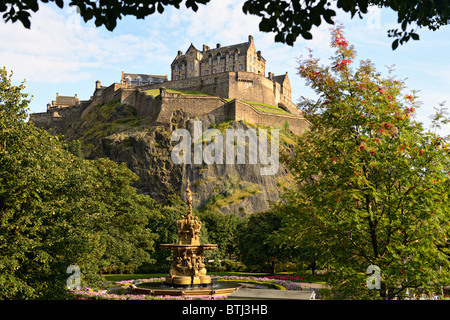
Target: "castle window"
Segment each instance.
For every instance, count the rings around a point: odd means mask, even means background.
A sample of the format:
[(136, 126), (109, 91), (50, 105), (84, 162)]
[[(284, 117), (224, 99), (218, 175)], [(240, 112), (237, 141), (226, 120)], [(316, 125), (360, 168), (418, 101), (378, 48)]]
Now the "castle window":
[(235, 60), (238, 60), (238, 53), (235, 53)]
[(241, 63), (239, 66), (239, 70), (243, 70), (243, 65)]
[(218, 64), (220, 64), (221, 58), (222, 57), (218, 56), (217, 59)]
[(205, 75), (208, 75), (209, 73), (209, 71), (207, 69), (205, 72)]
[(230, 66), (229, 69), (230, 71), (234, 71), (234, 67), (232, 66)]
[(226, 61), (228, 64), (229, 60), (229, 55), (227, 53), (226, 57)]
[(182, 76), (182, 79), (186, 79), (186, 75), (184, 73)]
[(225, 68), (223, 66), (221, 69), (221, 72), (225, 72)]
[(209, 65), (212, 65), (212, 57), (209, 57)]
[(175, 77), (175, 80), (179, 80), (179, 76), (177, 74)]
[(185, 70), (185, 65), (183, 64), (182, 66), (182, 70)]
[(178, 71), (178, 65), (175, 65), (175, 71)]
[(213, 74), (216, 74), (216, 69), (213, 69)]

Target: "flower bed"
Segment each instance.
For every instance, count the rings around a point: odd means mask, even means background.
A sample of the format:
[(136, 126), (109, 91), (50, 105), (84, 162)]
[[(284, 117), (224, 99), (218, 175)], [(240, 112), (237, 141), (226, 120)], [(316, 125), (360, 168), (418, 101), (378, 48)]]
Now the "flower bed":
[[(84, 287), (77, 290), (69, 290), (77, 300), (222, 300), (227, 299), (227, 296), (191, 296), (187, 295), (181, 296), (167, 296), (169, 295), (162, 296), (140, 295), (125, 293), (108, 293), (107, 290), (95, 289), (88, 287)], [(278, 279), (273, 277), (231, 276), (214, 276), (214, 279), (218, 280), (222, 280), (263, 283), (274, 284), (278, 289), (285, 290), (305, 290), (300, 283), (290, 281), (290, 279)], [(130, 285), (134, 283), (141, 282), (163, 281), (165, 278), (150, 278), (150, 279), (126, 280), (113, 282), (115, 285), (120, 286)]]
[(71, 290), (72, 293), (77, 300), (222, 300), (226, 299), (226, 296), (200, 296), (202, 297), (185, 295), (183, 296), (167, 296), (169, 295), (161, 296), (144, 295), (130, 294), (116, 294), (100, 291), (87, 287), (76, 290)]
[(273, 279), (290, 280), (298, 281), (302, 281), (305, 280), (297, 275), (294, 276), (290, 275), (285, 275), (283, 276), (268, 276), (265, 278)]

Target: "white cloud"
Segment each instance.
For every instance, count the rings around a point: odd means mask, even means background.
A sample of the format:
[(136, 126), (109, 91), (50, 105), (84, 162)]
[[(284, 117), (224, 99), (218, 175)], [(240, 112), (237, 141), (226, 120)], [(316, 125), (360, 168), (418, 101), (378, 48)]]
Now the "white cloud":
[(37, 13), (31, 18), (32, 26), (30, 30), (25, 29), (20, 23), (6, 24), (0, 28), (0, 38), (4, 41), (0, 42), (0, 62), (9, 69), (13, 69), (17, 78), (25, 78), (29, 81), (55, 83), (75, 82), (88, 80), (102, 69), (120, 69), (121, 65), (133, 60), (139, 61), (151, 54), (153, 59), (159, 56), (164, 45), (160, 40), (157, 46), (153, 45), (154, 41), (147, 41), (141, 37), (131, 34), (121, 34), (111, 33), (103, 28), (97, 28), (79, 20), (75, 11), (54, 9), (47, 5), (43, 5)]
[[(321, 63), (326, 64), (335, 51), (330, 48), (330, 25), (323, 21), (319, 28), (312, 28), (313, 40), (305, 40), (299, 36), (294, 46), (274, 43), (274, 34), (259, 32), (259, 17), (244, 14), (242, 10), (244, 0), (212, 1), (205, 6), (200, 5), (197, 13), (185, 8), (177, 9), (167, 7), (162, 15), (156, 13), (143, 20), (128, 17), (118, 21), (115, 32), (106, 31), (103, 27), (97, 28), (91, 23), (84, 23), (73, 8), (59, 9), (49, 4), (41, 5), (39, 11), (31, 17), (32, 29), (27, 31), (19, 22), (3, 24), (0, 30), (0, 64), (13, 72), (18, 80), (25, 78), (28, 83), (65, 85), (70, 84), (76, 91), (88, 81), (90, 86), (97, 79), (107, 86), (110, 80), (118, 81), (120, 71), (162, 74), (170, 74), (170, 65), (178, 50), (186, 51), (191, 42), (200, 50), (203, 44), (213, 47), (218, 43), (228, 45), (247, 41), (249, 35), (253, 35), (256, 47), (266, 60), (266, 71), (281, 74), (288, 72), (293, 90), (292, 98), (295, 103), (300, 95), (314, 97), (311, 90), (305, 87), (305, 82), (297, 75), (298, 57), (308, 55), (307, 47), (313, 49), (314, 56), (321, 59)], [(337, 20), (345, 25), (345, 33), (350, 43), (354, 43), (359, 59), (372, 58), (378, 71), (384, 71), (383, 65), (396, 64), (401, 78), (409, 77), (407, 84), (410, 88), (422, 89), (421, 98), (433, 107), (443, 100), (450, 100), (446, 88), (450, 83), (446, 76), (446, 57), (449, 41), (439, 41), (445, 33), (426, 33), (417, 44), (411, 42), (393, 52), (390, 48), (391, 39), (387, 37), (387, 29), (395, 25), (395, 16), (392, 12), (373, 7), (363, 21), (338, 11)], [(33, 92), (37, 99), (42, 96), (43, 92)], [(424, 114), (430, 114), (430, 108), (424, 106)], [(49, 101), (39, 101), (41, 107)], [(45, 93), (53, 98), (55, 92)], [(92, 91), (84, 93), (87, 99)]]

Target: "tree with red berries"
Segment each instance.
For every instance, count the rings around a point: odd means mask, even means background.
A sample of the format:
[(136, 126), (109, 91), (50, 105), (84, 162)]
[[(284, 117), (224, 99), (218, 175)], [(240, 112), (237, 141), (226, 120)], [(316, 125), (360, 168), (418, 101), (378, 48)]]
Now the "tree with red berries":
[[(298, 72), (318, 94), (318, 100), (303, 99), (300, 105), (311, 127), (300, 137), (292, 154), (285, 156), (284, 160), (296, 177), (298, 183), (286, 192), (282, 203), (278, 204), (283, 220), (283, 226), (273, 238), (280, 246), (313, 250), (318, 264), (330, 270), (330, 290), (325, 294), (330, 299), (390, 299), (421, 290), (440, 293), (442, 285), (449, 284), (449, 262), (446, 248), (449, 231), (449, 172), (450, 167), (448, 143), (446, 139), (426, 130), (414, 118), (418, 105), (415, 93), (405, 93), (405, 83), (392, 76), (392, 69), (385, 78), (376, 70), (370, 61), (362, 61), (356, 67), (356, 52), (344, 37), (342, 25), (332, 30), (332, 45), (336, 51), (330, 66), (323, 66), (310, 54), (308, 58), (300, 61)], [(367, 274), (367, 270), (371, 265), (379, 267), (379, 274)], [(375, 285), (378, 278), (381, 285)]]

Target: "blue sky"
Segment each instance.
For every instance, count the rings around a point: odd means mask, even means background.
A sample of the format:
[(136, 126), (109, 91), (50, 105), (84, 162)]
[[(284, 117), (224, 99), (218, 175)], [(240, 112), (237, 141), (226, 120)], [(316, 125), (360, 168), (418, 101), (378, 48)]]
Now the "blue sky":
[[(249, 34), (253, 35), (256, 47), (266, 60), (266, 72), (281, 74), (288, 72), (292, 88), (292, 99), (295, 104), (301, 96), (314, 98), (314, 94), (296, 73), (299, 58), (308, 54), (307, 48), (313, 49), (314, 54), (326, 65), (333, 52), (329, 46), (330, 38), (329, 25), (324, 23), (313, 31), (313, 40), (298, 39), (294, 46), (274, 43), (273, 34), (260, 32), (258, 26), (259, 18), (242, 13), (243, 0), (216, 1), (202, 7), (195, 13), (190, 10), (169, 8), (161, 15), (157, 13), (140, 21), (130, 16), (120, 20), (116, 29), (112, 33), (102, 27), (97, 29), (92, 22), (85, 24), (72, 7), (58, 8), (51, 4), (41, 4), (40, 9), (31, 19), (31, 30), (24, 29), (20, 23), (0, 24), (0, 65), (14, 72), (13, 80), (19, 82), (26, 78), (26, 91), (33, 94), (30, 112), (44, 112), (48, 103), (55, 99), (56, 93), (72, 96), (76, 93), (80, 99), (87, 100), (93, 93), (96, 80), (100, 80), (103, 86), (120, 81), (121, 71), (139, 73), (170, 75), (170, 65), (179, 50), (186, 51), (191, 42), (199, 49), (204, 43), (212, 47), (219, 43), (223, 46), (247, 41)], [(352, 20), (345, 14), (338, 14), (337, 20), (344, 24), (347, 41), (354, 45), (358, 55), (356, 60), (371, 59), (379, 71), (386, 72), (386, 66), (396, 65), (394, 74), (400, 79), (405, 79), (409, 89), (420, 90), (418, 94), (423, 104), (418, 111), (418, 120), (428, 125), (430, 117), (440, 102), (447, 101), (450, 105), (450, 65), (447, 60), (450, 49), (450, 27), (444, 27), (437, 31), (418, 30), (421, 41), (411, 41), (392, 52), (391, 45), (392, 39), (387, 37), (387, 30), (397, 26), (395, 13), (373, 7), (363, 20), (356, 18)], [(443, 129), (442, 134), (450, 134), (450, 127)]]

